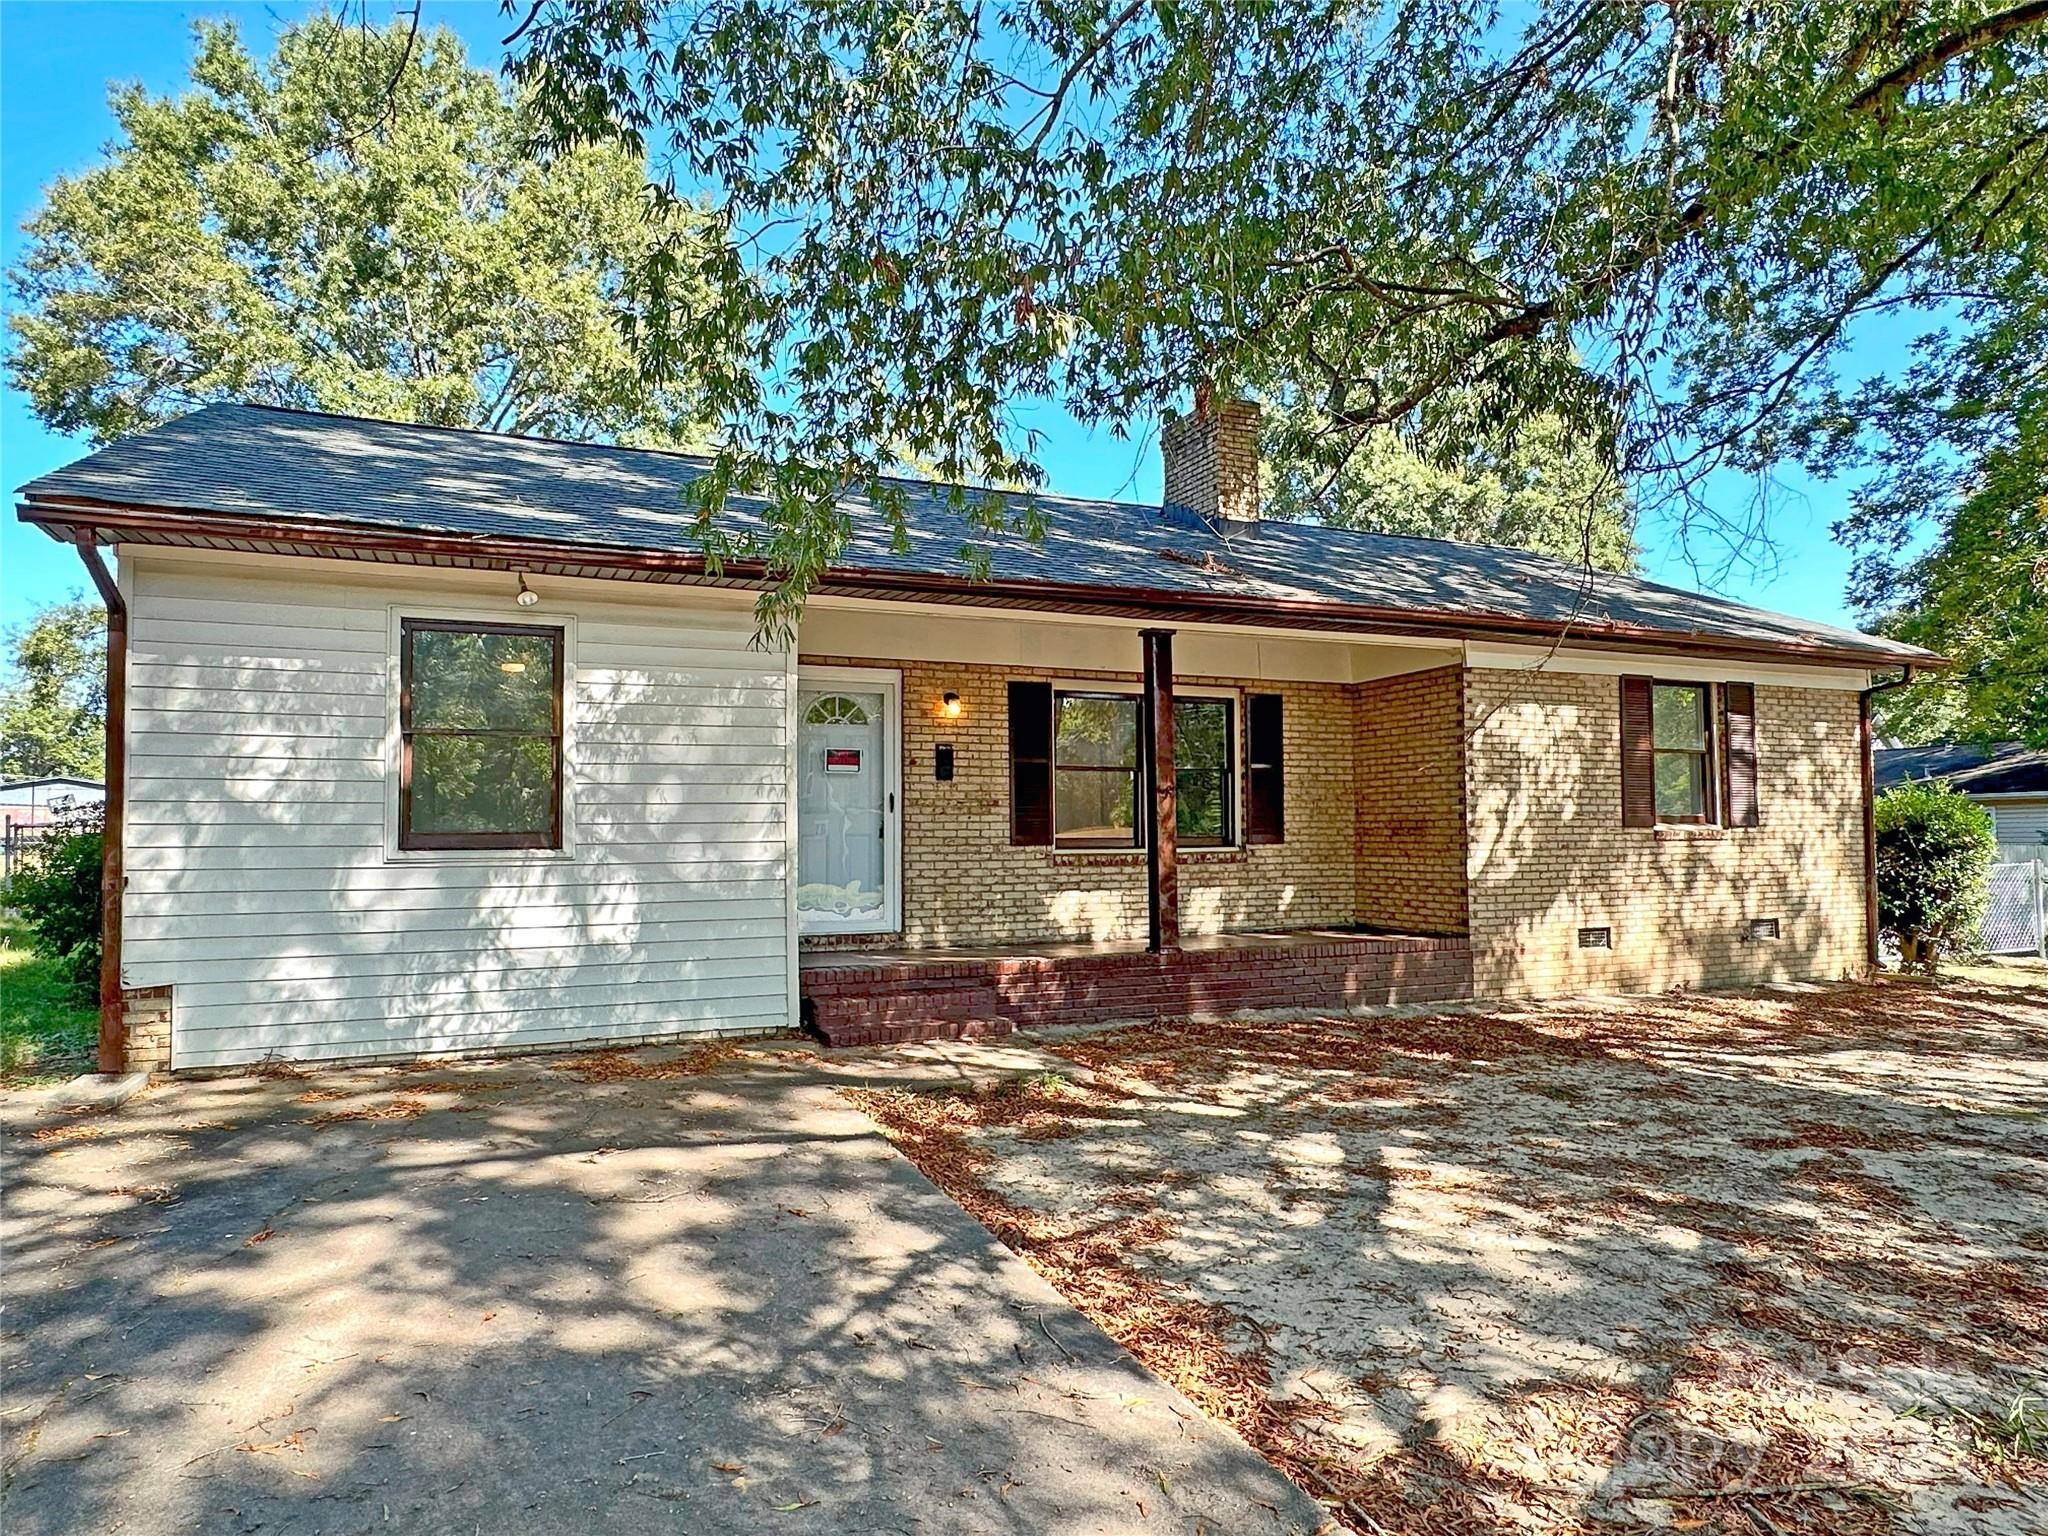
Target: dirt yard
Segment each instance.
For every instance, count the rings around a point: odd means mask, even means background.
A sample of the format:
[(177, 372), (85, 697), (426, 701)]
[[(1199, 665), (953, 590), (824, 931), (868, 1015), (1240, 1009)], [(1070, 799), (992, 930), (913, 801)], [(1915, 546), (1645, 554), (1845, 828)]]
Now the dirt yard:
[(852, 1094), (921, 1168), (1140, 1359), (1230, 1425), (1359, 1533), (1675, 1530), (1716, 1533), (2044, 1532), (2048, 1518), (2048, 987), (1889, 982), (1870, 987), (1387, 1019), (1156, 1027), (1053, 1043), (1046, 1077), (980, 1090)]

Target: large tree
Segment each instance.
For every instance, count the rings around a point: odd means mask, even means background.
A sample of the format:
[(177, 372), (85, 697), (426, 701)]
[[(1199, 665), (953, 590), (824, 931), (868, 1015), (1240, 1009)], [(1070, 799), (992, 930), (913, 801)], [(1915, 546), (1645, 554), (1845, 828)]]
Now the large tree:
[(97, 779), (103, 775), (106, 665), (104, 611), (97, 603), (75, 598), (46, 607), (10, 636), (7, 673), (0, 685), (0, 775), (8, 778), (68, 775)]
[(2015, 739), (2048, 748), (2048, 464), (2048, 436), (2035, 435), (2024, 446), (1987, 456), (1976, 484), (1937, 517), (1933, 547), (1903, 562), (1874, 553), (1861, 562), (1859, 591), (1883, 632), (1950, 656), (1956, 667), (1881, 696), (1881, 728), (1906, 742)]
[(268, 60), (253, 58), (232, 23), (200, 22), (189, 91), (164, 99), (127, 85), (110, 96), (119, 131), (98, 168), (55, 182), (27, 226), (28, 244), (9, 278), (13, 299), (11, 377), (49, 426), (103, 442), (213, 400), (234, 399), (557, 436), (671, 443), (701, 437), (705, 408), (687, 360), (649, 370), (627, 340), (637, 294), (681, 310), (697, 303), (689, 284), (650, 289), (639, 277), (657, 249), (685, 268), (702, 266), (707, 219), (685, 203), (651, 201), (641, 156), (611, 142), (541, 158), (523, 104), (489, 72), (469, 67), (453, 34), (352, 25), (329, 13), (283, 29)]
[(1860, 551), (1852, 576), (1852, 595), (1877, 628), (1952, 657), (1956, 669), (1881, 696), (1883, 728), (1909, 741), (2021, 739), (2048, 747), (2048, 283), (2036, 272), (2030, 302), (1990, 306), (1962, 297), (1957, 304), (1977, 322), (1923, 338), (1917, 359), (1897, 377), (1870, 380), (1817, 422), (1807, 449), (1818, 464), (1870, 459), (1876, 472), (1856, 489), (1850, 514), (1837, 531)]
[(1334, 438), (1320, 412), (1298, 405), (1269, 415), (1261, 439), (1270, 514), (1392, 534), (1512, 546), (1606, 570), (1627, 571), (1637, 567), (1633, 503), (1603, 440), (1570, 430), (1554, 413), (1538, 413), (1509, 433), (1464, 432), (1456, 455), (1423, 450), (1389, 427), (1347, 441)]
[[(1714, 519), (1693, 491), (1717, 467), (1759, 468), (1806, 449), (1797, 434), (1831, 406), (1848, 343), (1872, 324), (1970, 335), (2039, 292), (2048, 160), (2047, 0), (1831, 0), (1620, 5), (1543, 0), (1517, 32), (1485, 0), (919, 0), (538, 0), (522, 23), (512, 67), (534, 90), (554, 144), (619, 143), (653, 155), (677, 197), (707, 195), (733, 239), (674, 254), (668, 280), (703, 282), (716, 298), (706, 310), (650, 314), (637, 345), (660, 368), (744, 340), (710, 382), (729, 431), (705, 505), (742, 486), (768, 496), (789, 603), (836, 548), (838, 490), (874, 479), (892, 452), (1029, 482), (1038, 471), (1008, 412), (1019, 399), (1055, 398), (1090, 419), (1126, 429), (1206, 377), (1218, 387), (1313, 398), (1334, 435), (1362, 440), (1388, 427), (1453, 463), (1462, 451), (1446, 412), (1498, 423), (1548, 410), (1571, 432), (1612, 432), (1619, 467), (1646, 498)], [(1876, 445), (1851, 437), (1822, 466), (1841, 468)], [(1719, 530), (1736, 541), (1756, 531), (1739, 515)]]

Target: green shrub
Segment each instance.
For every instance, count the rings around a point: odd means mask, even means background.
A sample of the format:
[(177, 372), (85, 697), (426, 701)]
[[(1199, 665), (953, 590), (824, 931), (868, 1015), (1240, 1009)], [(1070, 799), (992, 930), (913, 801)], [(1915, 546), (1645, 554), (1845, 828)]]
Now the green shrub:
[(103, 807), (92, 804), (65, 815), (31, 848), (7, 885), (6, 900), (32, 928), (37, 948), (61, 960), (66, 976), (88, 997), (96, 995), (101, 946), (101, 863)]
[(16, 920), (0, 920), (0, 1089), (59, 1080), (91, 1068), (100, 1018), (93, 998), (81, 995), (66, 963), (40, 952), (30, 931)]
[(1988, 901), (1988, 874), (1997, 852), (1992, 820), (1986, 809), (1941, 783), (1908, 782), (1887, 791), (1876, 800), (1876, 869), (1880, 927), (1896, 939), (1906, 968), (1933, 971), (1939, 960), (1972, 946)]

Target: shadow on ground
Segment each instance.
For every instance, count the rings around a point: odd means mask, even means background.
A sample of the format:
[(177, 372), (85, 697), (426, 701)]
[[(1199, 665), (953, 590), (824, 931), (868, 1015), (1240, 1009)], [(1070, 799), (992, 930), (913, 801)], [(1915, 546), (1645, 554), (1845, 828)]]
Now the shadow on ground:
[[(1961, 1412), (1987, 1419), (2032, 1392), (2037, 1450), (2048, 1425), (2048, 990), (1894, 984), (1488, 1010), (1431, 1017), (1159, 1026), (1050, 1045), (1073, 1083), (1024, 1083), (996, 1093), (863, 1096), (907, 1151), (1118, 1337), (1310, 1485), (1342, 1492), (1353, 1528), (1476, 1533), (1660, 1527), (1754, 1533), (2026, 1532), (2048, 1529), (2047, 1462), (1976, 1437)], [(1076, 1263), (1067, 1234), (1088, 1232), (1111, 1211), (1130, 1240)], [(1159, 1297), (1173, 1303), (1175, 1329), (1212, 1335), (1207, 1349), (1151, 1327)]]
[[(108, 1116), (64, 1117), (43, 1098), (7, 1101), (6, 1515), (9, 1532), (683, 1531), (906, 1532), (1288, 1531), (1313, 1529), (1321, 1515), (1267, 1464), (1134, 1364), (921, 1176), (832, 1091), (833, 1078), (800, 1056), (748, 1053), (706, 1072), (651, 1077), (533, 1061), (170, 1083)], [(929, 1085), (943, 1068), (899, 1062), (872, 1070)]]

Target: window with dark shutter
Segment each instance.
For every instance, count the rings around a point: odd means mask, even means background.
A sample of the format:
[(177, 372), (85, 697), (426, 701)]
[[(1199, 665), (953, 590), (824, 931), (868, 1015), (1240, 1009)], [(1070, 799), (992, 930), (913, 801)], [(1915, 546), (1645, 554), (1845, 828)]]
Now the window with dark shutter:
[(1620, 679), (1620, 721), (1622, 769), (1622, 826), (1645, 829), (1656, 824), (1652, 714), (1653, 683), (1648, 677), (1624, 677)]
[(1746, 682), (1730, 682), (1723, 685), (1725, 802), (1727, 825), (1737, 828), (1754, 828), (1760, 824), (1757, 778), (1757, 752), (1754, 686)]
[(1712, 723), (1712, 687), (1705, 683), (1655, 683), (1651, 689), (1653, 792), (1656, 819), (1660, 823), (1705, 825), (1716, 822), (1718, 788), (1713, 770), (1716, 757)]
[(1752, 827), (1759, 825), (1753, 685), (1746, 683), (1667, 682), (1626, 676), (1620, 680), (1622, 771), (1622, 823), (1629, 828), (1677, 825)]
[(1133, 693), (1060, 692), (1054, 696), (1053, 839), (1056, 846), (1097, 849), (1128, 849), (1144, 845), (1146, 831), (1141, 805), (1140, 698)]
[(1183, 848), (1226, 847), (1233, 841), (1236, 812), (1235, 706), (1231, 699), (1177, 698), (1174, 708), (1176, 819), (1178, 845)]
[(1044, 846), (1053, 842), (1052, 791), (1053, 689), (1049, 683), (1013, 681), (1008, 684), (1008, 716), (1011, 775), (1012, 844)]
[(1285, 795), (1283, 698), (1274, 694), (1254, 694), (1247, 701), (1246, 842), (1253, 844), (1271, 844), (1285, 841)]

